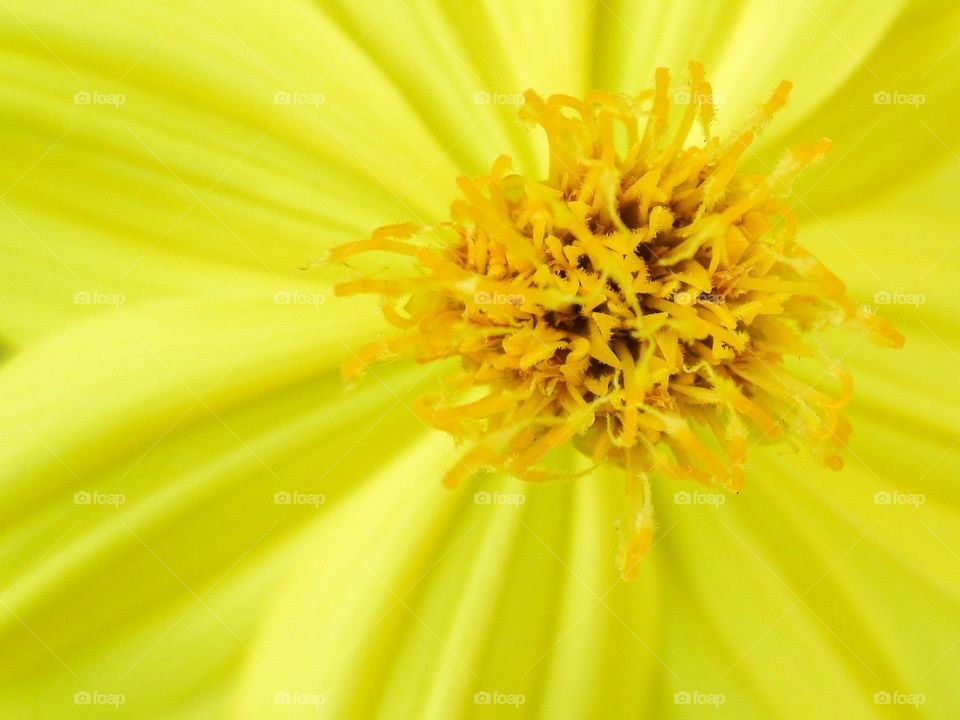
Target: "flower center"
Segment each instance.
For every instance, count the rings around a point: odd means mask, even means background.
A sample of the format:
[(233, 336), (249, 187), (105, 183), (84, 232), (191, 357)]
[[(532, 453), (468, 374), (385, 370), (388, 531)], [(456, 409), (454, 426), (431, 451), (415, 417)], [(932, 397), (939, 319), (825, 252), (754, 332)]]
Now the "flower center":
[[(796, 219), (784, 199), (797, 175), (829, 150), (827, 139), (793, 148), (771, 172), (762, 175), (737, 173), (738, 164), (759, 132), (786, 102), (791, 85), (784, 81), (741, 130), (722, 141), (713, 135), (714, 95), (699, 63), (690, 63), (688, 88), (671, 98), (669, 73), (658, 68), (654, 89), (629, 97), (591, 91), (583, 100), (527, 92), (520, 115), (545, 129), (550, 147), (550, 173), (545, 182), (510, 173), (511, 159), (501, 155), (488, 175), (457, 180), (461, 193), (447, 222), (429, 226), (412, 224), (380, 228), (368, 239), (334, 248), (331, 261), (373, 251), (403, 255), (408, 273), (396, 268), (390, 279), (363, 278), (337, 286), (337, 294), (376, 293), (384, 297), (384, 317), (403, 332), (365, 348), (344, 369), (348, 377), (387, 357), (414, 357), (422, 362), (461, 357), (463, 372), (447, 379), (442, 392), (418, 399), (416, 410), (428, 423), (464, 442), (467, 448), (444, 482), (453, 487), (479, 468), (497, 469), (532, 482), (560, 477), (544, 463), (551, 452), (572, 442), (596, 464), (613, 460), (625, 469), (629, 502), (617, 561), (623, 578), (631, 578), (651, 542), (654, 523), (648, 476), (655, 474), (741, 491), (745, 455), (752, 442), (782, 438), (811, 449), (832, 469), (843, 466), (838, 453), (850, 429), (839, 413), (852, 391), (849, 377), (820, 347), (807, 342), (812, 331), (839, 324), (859, 325), (887, 345), (899, 345), (903, 339), (879, 318), (862, 313), (845, 297), (843, 284), (795, 240)], [(801, 357), (814, 366), (810, 384), (787, 371), (787, 357)], [(696, 124), (703, 139), (687, 145)], [(683, 108), (671, 125), (672, 104)]]

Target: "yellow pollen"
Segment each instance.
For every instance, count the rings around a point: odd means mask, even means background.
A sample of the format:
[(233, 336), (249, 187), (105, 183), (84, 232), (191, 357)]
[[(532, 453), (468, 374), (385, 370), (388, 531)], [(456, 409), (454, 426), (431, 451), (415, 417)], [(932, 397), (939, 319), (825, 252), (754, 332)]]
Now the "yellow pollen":
[[(853, 392), (849, 375), (811, 338), (828, 326), (843, 325), (865, 329), (881, 344), (900, 347), (904, 339), (884, 320), (860, 310), (846, 295), (843, 283), (796, 241), (796, 218), (784, 200), (798, 174), (829, 151), (828, 139), (792, 148), (768, 175), (738, 173), (738, 164), (764, 126), (785, 104), (792, 85), (784, 81), (739, 132), (723, 140), (713, 135), (713, 94), (700, 63), (692, 62), (687, 91), (671, 95), (669, 71), (657, 69), (654, 88), (631, 97), (595, 91), (582, 98), (526, 92), (521, 117), (542, 127), (549, 141), (550, 165), (546, 181), (511, 173), (511, 158), (500, 156), (487, 176), (457, 179), (460, 192), (448, 221), (427, 227), (413, 223), (379, 228), (370, 238), (333, 248), (332, 262), (375, 251), (404, 256), (387, 279), (365, 277), (338, 285), (337, 295), (372, 293), (382, 296), (384, 317), (402, 332), (365, 348), (343, 370), (348, 377), (385, 358), (412, 357), (422, 362), (461, 357), (463, 371), (446, 379), (441, 392), (419, 398), (415, 410), (429, 425), (451, 434), (464, 445), (463, 455), (443, 480), (451, 488), (479, 469), (496, 469), (534, 483), (564, 477), (544, 462), (550, 452), (571, 442), (596, 465), (608, 461), (624, 467), (628, 500), (617, 561), (623, 579), (633, 578), (654, 534), (650, 477), (660, 475), (740, 492), (746, 453), (754, 442), (784, 441), (810, 449), (828, 466), (838, 470), (849, 426), (838, 412)], [(784, 359), (802, 357), (816, 380), (808, 384), (789, 372)], [(672, 97), (688, 99), (672, 119)], [(703, 141), (687, 144), (696, 124)], [(832, 393), (819, 387), (831, 376)]]

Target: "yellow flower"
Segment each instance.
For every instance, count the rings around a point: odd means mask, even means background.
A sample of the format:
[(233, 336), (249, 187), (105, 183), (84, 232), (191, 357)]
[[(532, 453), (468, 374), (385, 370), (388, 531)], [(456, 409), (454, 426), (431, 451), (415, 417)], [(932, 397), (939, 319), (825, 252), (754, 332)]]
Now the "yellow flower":
[[(0, 310), (0, 514), (0, 708), (4, 717), (284, 718), (680, 717), (699, 709), (718, 717), (949, 716), (959, 708), (953, 687), (960, 664), (960, 533), (957, 504), (960, 333), (952, 304), (959, 249), (952, 192), (960, 179), (960, 148), (954, 138), (960, 9), (939, 2), (748, 4), (421, 2), (229, 4), (206, 0), (145, 4), (41, 2), (2, 7), (4, 161), (0, 166), (4, 280)], [(797, 217), (796, 243), (847, 284), (845, 296), (827, 282), (823, 302), (863, 325), (894, 324), (907, 341), (897, 352), (871, 345), (866, 332), (823, 332), (823, 349), (854, 377), (844, 469), (833, 473), (816, 456), (834, 453), (801, 434), (801, 449), (757, 443), (746, 455), (720, 442), (745, 478), (739, 496), (668, 475), (669, 464), (649, 468), (649, 495), (625, 492), (622, 469), (609, 462), (570, 482), (526, 483), (500, 472), (441, 486), (462, 451), (413, 412), (459, 364), (372, 363), (363, 382), (345, 389), (339, 367), (377, 359), (356, 351), (394, 336), (373, 296), (339, 297), (334, 288), (398, 277), (389, 256), (357, 253), (337, 264), (320, 262), (332, 248), (367, 239), (377, 227), (442, 223), (458, 196), (457, 177), (506, 179), (503, 154), (529, 183), (551, 177), (545, 137), (516, 119), (519, 106), (540, 120), (537, 97), (638, 97), (660, 66), (680, 74), (693, 57), (710, 70), (711, 89), (675, 86), (669, 99), (694, 114), (710, 100), (716, 137), (733, 138), (784, 77), (795, 83), (791, 101), (741, 158), (742, 177), (776, 176), (780, 151), (829, 136), (834, 148), (782, 201)], [(615, 522), (631, 504), (656, 508), (657, 532), (641, 563), (621, 551)], [(649, 308), (673, 293), (712, 293), (692, 265), (650, 292)], [(590, 469), (592, 460), (564, 443), (548, 466), (572, 474)], [(535, 368), (540, 347), (519, 336), (510, 356)], [(790, 364), (788, 371), (815, 387), (822, 373)], [(637, 263), (612, 284), (638, 281)], [(518, 314), (527, 298), (494, 311)], [(617, 554), (635, 581), (621, 582)]]

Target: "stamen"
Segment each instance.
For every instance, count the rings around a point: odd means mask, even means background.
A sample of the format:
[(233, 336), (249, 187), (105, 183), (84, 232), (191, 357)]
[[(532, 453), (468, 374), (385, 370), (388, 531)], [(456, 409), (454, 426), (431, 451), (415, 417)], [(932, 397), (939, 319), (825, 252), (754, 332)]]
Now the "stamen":
[[(838, 452), (850, 430), (838, 412), (853, 392), (849, 376), (811, 340), (813, 332), (837, 324), (869, 331), (879, 344), (899, 348), (904, 338), (883, 319), (859, 311), (838, 279), (796, 241), (796, 219), (784, 199), (800, 172), (822, 158), (831, 145), (827, 139), (793, 148), (768, 176), (740, 174), (737, 167), (761, 131), (786, 104), (791, 85), (784, 81), (741, 130), (725, 143), (710, 134), (716, 106), (701, 64), (689, 64), (689, 104), (673, 127), (669, 72), (657, 69), (654, 88), (631, 97), (595, 91), (582, 100), (568, 96), (542, 97), (528, 90), (520, 115), (545, 129), (550, 149), (549, 176), (542, 182), (513, 173), (510, 157), (497, 157), (490, 174), (456, 181), (461, 193), (446, 223), (428, 226), (408, 223), (380, 228), (368, 239), (333, 248), (330, 260), (344, 263), (360, 253), (391, 253), (407, 271), (340, 284), (336, 294), (372, 293), (382, 296), (384, 316), (401, 334), (361, 349), (343, 370), (348, 377), (387, 357), (412, 357), (422, 362), (458, 356), (464, 369), (438, 393), (420, 398), (415, 410), (427, 423), (454, 436), (466, 449), (443, 483), (454, 488), (479, 468), (497, 469), (532, 482), (573, 476), (550, 470), (550, 453), (571, 442), (596, 464), (613, 461), (624, 468), (628, 505), (617, 562), (623, 579), (633, 578), (653, 539), (652, 474), (741, 491), (746, 454), (753, 443), (786, 440), (809, 448), (831, 469), (843, 466)], [(819, 370), (820, 379), (809, 385), (790, 374), (783, 364), (786, 357), (798, 357)], [(706, 138), (700, 146), (685, 144), (695, 123)], [(820, 386), (832, 375), (836, 388), (831, 394)]]

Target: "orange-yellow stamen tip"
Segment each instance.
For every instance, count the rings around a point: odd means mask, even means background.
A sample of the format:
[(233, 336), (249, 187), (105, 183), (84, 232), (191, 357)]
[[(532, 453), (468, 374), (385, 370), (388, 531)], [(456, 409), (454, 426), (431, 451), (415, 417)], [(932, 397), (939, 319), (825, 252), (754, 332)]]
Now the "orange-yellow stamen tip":
[[(828, 139), (791, 149), (767, 175), (737, 173), (738, 164), (763, 128), (786, 103), (791, 85), (784, 81), (743, 127), (723, 141), (714, 135), (715, 99), (700, 63), (690, 63), (687, 88), (671, 93), (668, 70), (657, 69), (654, 88), (633, 97), (593, 91), (582, 100), (561, 95), (544, 98), (529, 90), (520, 116), (541, 126), (549, 139), (550, 167), (545, 181), (511, 173), (511, 159), (499, 157), (488, 175), (457, 180), (461, 196), (452, 206), (450, 222), (427, 227), (407, 223), (379, 229), (371, 238), (332, 249), (331, 260), (339, 262), (359, 253), (386, 252), (404, 257), (410, 272), (340, 284), (337, 294), (374, 293), (383, 296), (385, 318), (403, 333), (361, 350), (344, 372), (351, 375), (386, 357), (413, 357), (421, 361), (461, 357), (464, 372), (450, 379), (443, 392), (419, 399), (416, 410), (425, 421), (469, 445), (443, 482), (453, 487), (480, 467), (498, 469), (533, 482), (558, 477), (543, 463), (554, 449), (572, 442), (597, 464), (609, 459), (627, 469), (630, 514), (621, 527), (620, 572), (629, 579), (652, 543), (653, 517), (647, 472), (740, 491), (746, 452), (753, 443), (783, 438), (812, 449), (831, 468), (843, 464), (836, 452), (849, 431), (838, 410), (850, 396), (850, 381), (823, 351), (808, 344), (808, 331), (842, 323), (865, 328), (881, 343), (896, 347), (903, 338), (883, 320), (859, 312), (839, 280), (796, 241), (796, 219), (784, 200), (798, 174), (829, 151)], [(840, 381), (833, 393), (794, 377), (783, 365), (786, 357), (801, 357)], [(703, 140), (687, 144), (695, 124)]]

